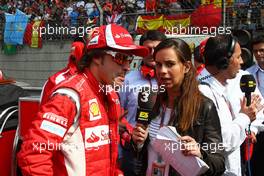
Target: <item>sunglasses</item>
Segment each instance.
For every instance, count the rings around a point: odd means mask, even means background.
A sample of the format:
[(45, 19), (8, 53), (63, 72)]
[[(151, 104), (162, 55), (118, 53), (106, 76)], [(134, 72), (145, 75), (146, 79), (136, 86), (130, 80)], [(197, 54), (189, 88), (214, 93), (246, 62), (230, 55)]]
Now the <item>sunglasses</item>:
[(123, 53), (111, 51), (106, 51), (105, 53), (112, 56), (113, 61), (120, 65), (121, 65), (125, 64), (128, 60), (129, 64), (131, 64), (133, 60), (133, 57), (130, 55), (128, 55)]

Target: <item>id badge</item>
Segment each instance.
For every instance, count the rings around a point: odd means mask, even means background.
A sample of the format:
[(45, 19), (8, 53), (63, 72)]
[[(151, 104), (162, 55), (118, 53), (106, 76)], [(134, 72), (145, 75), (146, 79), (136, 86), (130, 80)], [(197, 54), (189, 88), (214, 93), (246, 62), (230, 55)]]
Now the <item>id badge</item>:
[(154, 163), (153, 161), (152, 167), (152, 171), (151, 176), (164, 176), (165, 174), (165, 166), (166, 166), (164, 162), (159, 162), (155, 161)]

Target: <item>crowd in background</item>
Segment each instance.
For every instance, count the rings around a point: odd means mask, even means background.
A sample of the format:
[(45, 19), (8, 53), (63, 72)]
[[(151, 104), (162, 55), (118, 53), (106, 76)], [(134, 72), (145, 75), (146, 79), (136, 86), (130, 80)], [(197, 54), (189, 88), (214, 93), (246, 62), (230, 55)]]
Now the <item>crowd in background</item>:
[[(14, 14), (16, 9), (19, 9), (30, 16), (30, 21), (39, 20), (44, 20), (46, 24), (71, 27), (72, 26), (79, 26), (100, 25), (100, 12), (94, 1), (95, 0), (72, 0), (68, 1), (64, 0), (35, 0), (37, 1), (29, 0), (4, 0), (0, 2), (0, 30), (2, 31), (5, 18), (4, 15), (5, 12)], [(162, 0), (156, 1), (154, 6), (150, 8), (146, 0), (109, 0), (103, 1), (101, 0), (99, 5), (103, 12), (103, 24), (115, 23), (124, 27), (130, 31), (128, 32), (134, 32), (138, 15), (155, 15), (160, 14), (173, 15), (181, 13), (192, 13), (201, 3), (201, 1), (189, 0)], [(231, 6), (227, 7), (227, 12), (226, 19), (227, 25), (239, 28), (248, 28), (255, 29), (262, 28), (264, 23), (260, 16), (264, 15), (264, 6), (262, 1), (250, 0), (252, 1), (242, 1), (245, 3), (235, 3)]]
[[(37, 0), (35, 1), (31, 0), (25, 1), (21, 0), (17, 1), (11, 0), (2, 0), (0, 6), (1, 20), (4, 20), (4, 12), (11, 13), (15, 13), (16, 8), (19, 9), (29, 15), (31, 20), (41, 19), (51, 23), (61, 24), (63, 26), (69, 26), (84, 25), (93, 23), (99, 25), (99, 20), (98, 20), (100, 13), (93, 0), (77, 1), (59, 1), (59, 2), (47, 0)], [(104, 24), (115, 23), (122, 25), (126, 28), (128, 28), (130, 24), (134, 24), (136, 14), (142, 14), (146, 13), (146, 4), (145, 0), (109, 0), (105, 1), (100, 1), (100, 5), (103, 11), (104, 18)], [(149, 11), (152, 12), (169, 13), (168, 9), (195, 9), (199, 4), (199, 0), (193, 3), (190, 1), (181, 1), (183, 0), (177, 2), (163, 1), (157, 4), (155, 9)]]

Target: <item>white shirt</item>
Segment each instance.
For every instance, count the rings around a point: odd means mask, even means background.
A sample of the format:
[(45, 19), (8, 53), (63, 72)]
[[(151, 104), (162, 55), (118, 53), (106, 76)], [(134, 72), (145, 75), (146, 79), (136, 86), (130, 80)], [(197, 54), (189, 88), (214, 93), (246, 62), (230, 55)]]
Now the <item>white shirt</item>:
[(253, 75), (255, 77), (258, 88), (264, 98), (264, 70), (260, 68), (258, 64), (256, 64), (247, 69), (247, 71)]
[(78, 2), (77, 2), (76, 6), (78, 7), (83, 6), (84, 7), (85, 6), (85, 2), (84, 1), (80, 1)]
[[(214, 78), (215, 77), (210, 76), (205, 79), (201, 80), (211, 86), (200, 84), (199, 88), (202, 93), (213, 101), (217, 109), (218, 114), (220, 120), (223, 143), (225, 150), (224, 157), (225, 155), (225, 164), (226, 170), (224, 175), (234, 175), (241, 176), (241, 166), (240, 149), (240, 145), (242, 144), (246, 137), (245, 129), (247, 128), (250, 121), (249, 117), (245, 114), (241, 113), (235, 114), (232, 108), (230, 108), (227, 102), (228, 101), (227, 96), (227, 91), (226, 87), (222, 85), (219, 81)], [(204, 68), (198, 77), (198, 79), (204, 78), (209, 75), (212, 75)]]
[(85, 8), (87, 14), (89, 17), (90, 13), (94, 12), (93, 11), (93, 7), (95, 6), (95, 3), (88, 3), (90, 2), (86, 3)]
[[(151, 121), (150, 125), (149, 126), (149, 134), (150, 142), (148, 146), (148, 161), (147, 176), (151, 176), (152, 170), (152, 166), (153, 162), (156, 162), (158, 158), (158, 154), (153, 148), (153, 143), (156, 138), (158, 131), (161, 125), (161, 118), (162, 110), (160, 110), (160, 115)], [(172, 109), (168, 108), (166, 108), (164, 117), (163, 126), (168, 125), (170, 118), (170, 114), (171, 116)], [(165, 176), (168, 176), (169, 170), (169, 164), (167, 163), (165, 163)]]
[[(247, 71), (253, 75), (256, 80), (257, 86), (256, 91), (259, 91), (261, 93), (262, 97), (262, 103), (261, 101), (262, 105), (264, 101), (263, 99), (264, 95), (264, 70), (260, 68), (258, 64), (254, 64), (254, 65), (247, 69)], [(256, 120), (252, 122), (251, 127), (252, 127), (251, 130), (257, 134), (259, 132), (264, 131), (264, 125), (261, 123), (264, 121), (264, 117), (263, 110), (257, 114), (257, 118)]]
[(69, 17), (70, 15), (73, 10), (73, 8), (71, 7), (69, 7), (66, 9), (67, 11)]

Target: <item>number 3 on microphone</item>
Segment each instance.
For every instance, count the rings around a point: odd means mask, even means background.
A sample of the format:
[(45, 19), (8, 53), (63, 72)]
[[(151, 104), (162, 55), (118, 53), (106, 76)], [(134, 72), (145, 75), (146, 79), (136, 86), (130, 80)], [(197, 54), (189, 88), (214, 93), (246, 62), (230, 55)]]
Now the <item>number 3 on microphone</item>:
[(148, 102), (149, 100), (149, 95), (151, 95), (147, 92), (143, 92), (142, 95), (141, 101), (144, 102)]

